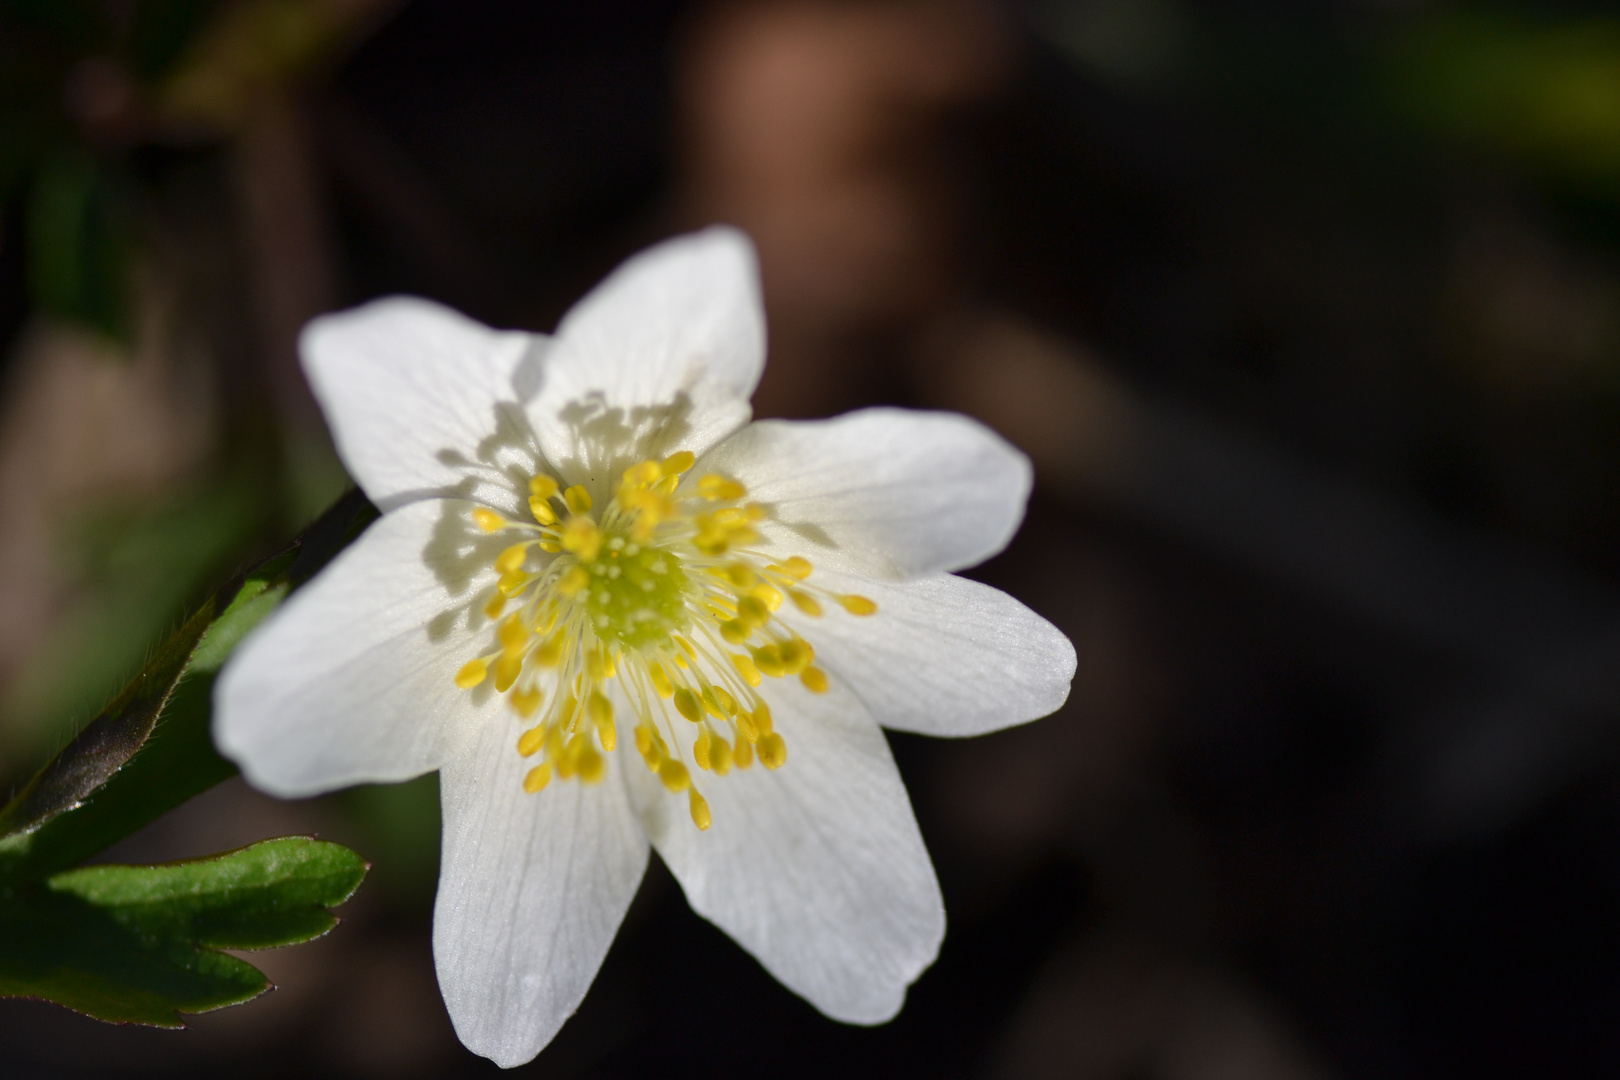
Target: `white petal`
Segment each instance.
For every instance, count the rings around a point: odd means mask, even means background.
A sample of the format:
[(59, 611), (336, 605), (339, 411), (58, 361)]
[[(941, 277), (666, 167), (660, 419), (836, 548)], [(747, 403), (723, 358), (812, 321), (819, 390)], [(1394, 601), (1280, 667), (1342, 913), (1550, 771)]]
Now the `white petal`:
[(849, 684), (876, 720), (885, 727), (937, 736), (973, 736), (1049, 715), (1066, 701), (1077, 664), (1074, 647), (1062, 632), (1011, 596), (978, 582), (945, 573), (895, 585), (817, 571), (808, 580), (835, 593), (857, 593), (877, 603), (878, 611), (858, 618), (829, 603), (822, 617), (813, 620), (785, 605), (779, 614), (815, 647), (817, 665)]
[(465, 609), (471, 600), (474, 613), (494, 576), (492, 562), (503, 541), (477, 532), (467, 521), (468, 503), (437, 500), (411, 504), (384, 516), (241, 643), (215, 687), (214, 737), (222, 753), (237, 763), (254, 786), (283, 797), (304, 796), (362, 782), (404, 780), (439, 767), (478, 718), (494, 710), (489, 695), (470, 694), (454, 685), (455, 673), (484, 646), (473, 635), (486, 626), (480, 613), (470, 620)]
[[(944, 933), (944, 912), (938, 886), (905, 792), (882, 732), (841, 687), (819, 697), (794, 684), (771, 682), (768, 701), (788, 749), (786, 765), (772, 772), (758, 763), (720, 778), (689, 766), (712, 811), (712, 828), (700, 833), (690, 818), (686, 795), (669, 795), (643, 767), (626, 766), (648, 834), (695, 909), (749, 950), (773, 976), (834, 1019), (871, 1025), (891, 1018), (903, 1004), (906, 988), (933, 961)], [(695, 726), (676, 718), (687, 741)]]
[(385, 510), (422, 497), (451, 495), (477, 499), (505, 508), (514, 486), (501, 481), (496, 469), (527, 467), (518, 487), (534, 472), (535, 447), (513, 383), (520, 364), (537, 364), (548, 340), (541, 336), (492, 330), (443, 306), (417, 298), (393, 297), (311, 321), (300, 339), (304, 367), (348, 471), (375, 504)]
[(744, 235), (730, 228), (714, 228), (660, 244), (630, 259), (566, 314), (559, 326), (531, 414), (546, 453), (571, 481), (602, 486), (616, 480), (622, 464), (686, 449), (699, 454), (747, 422), (751, 414), (748, 402), (763, 367), (765, 330), (753, 247)]
[(981, 423), (957, 414), (873, 408), (822, 421), (766, 421), (754, 423), (718, 447), (692, 470), (695, 477), (713, 471), (736, 478), (748, 488), (748, 498), (765, 504), (772, 516), (762, 529), (773, 552), (802, 555), (818, 565), (876, 577), (900, 579), (971, 566), (1003, 549), (1020, 524), (1031, 485), (1031, 469), (1025, 456)]
[(468, 1048), (507, 1068), (532, 1060), (581, 1003), (630, 904), (646, 866), (649, 848), (617, 774), (622, 754), (607, 754), (609, 775), (596, 786), (555, 779), (538, 795), (524, 793), (521, 779), (536, 760), (520, 758), (514, 747), (521, 727), (509, 711), (491, 722), (473, 747), (442, 770), (443, 850), (433, 936), (438, 981), (459, 1037)]

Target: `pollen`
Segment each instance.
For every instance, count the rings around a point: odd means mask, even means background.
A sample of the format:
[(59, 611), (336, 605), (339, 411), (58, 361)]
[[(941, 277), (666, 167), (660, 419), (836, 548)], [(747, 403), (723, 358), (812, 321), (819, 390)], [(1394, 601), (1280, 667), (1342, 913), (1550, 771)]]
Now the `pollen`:
[(775, 726), (769, 702), (781, 680), (794, 679), (811, 694), (828, 694), (833, 684), (810, 639), (826, 617), (871, 616), (878, 611), (871, 599), (821, 590), (810, 561), (790, 550), (767, 549), (760, 532), (770, 508), (751, 501), (743, 481), (715, 472), (692, 475), (698, 459), (683, 449), (662, 458), (631, 462), (587, 483), (569, 483), (564, 470), (537, 469), (514, 495), (531, 516), (516, 521), (489, 507), (474, 508), (469, 522), (477, 531), (512, 537), (488, 565), (496, 583), (471, 602), (469, 620), (487, 636), (454, 676), (457, 686), (469, 692), (490, 682), (511, 708), (507, 722), (522, 722), (510, 745), (533, 764), (523, 776), (524, 791), (538, 795), (555, 782), (600, 783), (618, 749), (619, 723), (628, 724), (636, 753), (671, 796), (685, 795), (693, 825), (704, 832), (713, 825), (711, 806), (692, 779), (735, 784), (756, 762), (773, 770), (788, 764), (787, 742)]

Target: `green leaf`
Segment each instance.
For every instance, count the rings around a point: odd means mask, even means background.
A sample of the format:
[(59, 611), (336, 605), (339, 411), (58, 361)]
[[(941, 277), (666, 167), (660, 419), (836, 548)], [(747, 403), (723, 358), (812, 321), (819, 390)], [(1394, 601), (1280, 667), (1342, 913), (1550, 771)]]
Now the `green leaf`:
[(44, 998), (103, 1020), (179, 1027), (181, 1012), (198, 1012), (248, 1001), (270, 985), (252, 965), (215, 950), (265, 948), (305, 942), (330, 930), (338, 921), (329, 909), (345, 902), (360, 885), (368, 867), (357, 854), (337, 844), (290, 836), (203, 859), (152, 866), (103, 865), (72, 870), (14, 890), (0, 904), (0, 996)]
[(120, 696), (0, 812), (0, 885), (37, 879), (68, 869), (236, 772), (214, 749), (209, 731), (213, 679), (235, 645), (291, 591), (325, 565), (377, 516), (361, 494), (352, 492), (316, 521), (292, 548), (265, 562), (202, 606)]

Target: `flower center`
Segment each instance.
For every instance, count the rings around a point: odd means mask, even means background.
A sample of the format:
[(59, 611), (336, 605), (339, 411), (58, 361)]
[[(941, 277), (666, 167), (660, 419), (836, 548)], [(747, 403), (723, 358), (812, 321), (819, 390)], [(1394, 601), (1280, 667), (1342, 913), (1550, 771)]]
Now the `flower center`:
[(688, 627), (687, 598), (691, 583), (676, 552), (652, 545), (643, 546), (623, 534), (608, 536), (597, 558), (587, 565), (591, 576), (585, 604), (597, 637), (626, 649), (641, 650), (669, 643), (671, 635)]
[(609, 504), (597, 514), (588, 491), (537, 473), (530, 481), (530, 520), (513, 521), (484, 506), (472, 511), (473, 522), (485, 532), (523, 535), (494, 560), (500, 577), (481, 608), (494, 625), (491, 650), (462, 666), (455, 681), (469, 691), (490, 679), (529, 726), (517, 740), (518, 753), (543, 759), (526, 773), (524, 789), (537, 793), (556, 778), (597, 782), (606, 774), (603, 754), (617, 749), (616, 702), (627, 703), (635, 718), (635, 744), (646, 765), (672, 793), (687, 793), (692, 819), (701, 830), (710, 827), (710, 811), (686, 763), (719, 777), (759, 762), (773, 769), (785, 764), (787, 750), (761, 689), (766, 679), (795, 677), (813, 693), (828, 690), (828, 675), (814, 664), (814, 648), (778, 616), (785, 603), (809, 618), (820, 618), (829, 603), (855, 616), (872, 615), (877, 607), (866, 597), (830, 594), (807, 583), (813, 566), (798, 556), (777, 562), (756, 548), (763, 507), (743, 501), (747, 490), (736, 480), (713, 473), (683, 484), (695, 456), (682, 451), (662, 461), (643, 461), (626, 470)]

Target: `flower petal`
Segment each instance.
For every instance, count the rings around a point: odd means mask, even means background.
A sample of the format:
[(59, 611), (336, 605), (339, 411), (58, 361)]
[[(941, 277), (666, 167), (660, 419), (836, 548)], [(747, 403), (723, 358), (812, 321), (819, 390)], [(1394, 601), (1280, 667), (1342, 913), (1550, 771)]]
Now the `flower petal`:
[(818, 571), (809, 580), (834, 593), (857, 593), (877, 603), (877, 613), (857, 618), (833, 606), (819, 619), (809, 619), (786, 605), (779, 614), (814, 645), (817, 665), (849, 684), (875, 719), (885, 727), (936, 736), (973, 736), (1042, 717), (1056, 711), (1067, 698), (1076, 667), (1074, 646), (1056, 627), (1007, 594), (976, 581), (944, 573), (896, 585)]
[(763, 421), (746, 427), (699, 462), (692, 475), (715, 471), (743, 482), (751, 499), (767, 505), (772, 517), (761, 530), (774, 550), (803, 554), (817, 565), (875, 577), (901, 579), (974, 565), (1004, 548), (1020, 524), (1031, 485), (1031, 469), (1025, 456), (981, 423), (956, 414), (873, 408), (822, 421)]
[[(832, 1018), (852, 1023), (875, 1024), (893, 1017), (903, 1004), (906, 988), (934, 960), (944, 933), (944, 909), (933, 870), (884, 736), (853, 697), (839, 686), (818, 697), (793, 684), (771, 683), (769, 697), (776, 727), (788, 746), (787, 764), (772, 772), (759, 763), (721, 778), (694, 769), (693, 776), (711, 808), (713, 827), (701, 833), (690, 820), (686, 797), (669, 795), (643, 768), (625, 768), (650, 839), (684, 890), (690, 905), (748, 949), (772, 975)], [(695, 726), (676, 719), (688, 755)]]
[(492, 330), (443, 306), (417, 298), (393, 297), (311, 321), (300, 340), (305, 371), (329, 424), (338, 450), (351, 475), (374, 503), (385, 511), (422, 497), (454, 495), (480, 499), (508, 510), (513, 484), (500, 482), (494, 470), (514, 462), (528, 468), (515, 485), (520, 489), (534, 470), (535, 448), (512, 381), (524, 360), (537, 364), (548, 340), (542, 336)]
[(472, 503), (437, 500), (411, 504), (382, 517), (310, 583), (293, 595), (239, 646), (215, 687), (214, 737), (222, 753), (238, 764), (254, 786), (283, 797), (305, 796), (361, 782), (404, 780), (439, 767), (471, 724), (495, 708), (454, 685), (455, 672), (479, 649), (472, 638), (482, 616), (469, 620), (457, 609), (487, 592), (499, 539), (475, 533), (466, 518)]
[(522, 779), (535, 760), (519, 757), (515, 745), (520, 727), (510, 713), (494, 719), (467, 752), (447, 764), (440, 775), (444, 816), (441, 879), (435, 908), (433, 942), (439, 984), (458, 1035), (467, 1047), (506, 1068), (532, 1060), (578, 1007), (598, 970), (638, 886), (648, 859), (648, 846), (617, 774), (619, 754), (607, 754), (609, 775), (596, 786), (555, 780), (539, 794), (525, 794)]
[(747, 422), (751, 414), (748, 402), (763, 368), (765, 330), (753, 247), (743, 234), (731, 228), (713, 228), (660, 244), (630, 259), (569, 311), (560, 323), (531, 415), (548, 457), (575, 483), (604, 484), (615, 481), (621, 464), (685, 449), (700, 454)]

